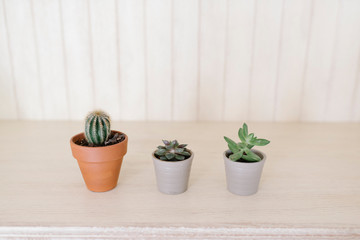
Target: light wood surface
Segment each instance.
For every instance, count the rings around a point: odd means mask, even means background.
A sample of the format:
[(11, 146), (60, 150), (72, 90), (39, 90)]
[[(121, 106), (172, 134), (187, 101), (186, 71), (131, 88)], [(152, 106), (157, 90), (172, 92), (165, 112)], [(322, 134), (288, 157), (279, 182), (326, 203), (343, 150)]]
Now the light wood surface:
[[(177, 123), (113, 122), (113, 129), (124, 131), (129, 137), (129, 148), (123, 163), (118, 185), (114, 190), (103, 193), (93, 193), (86, 189), (76, 161), (71, 155), (69, 139), (82, 130), (83, 122), (72, 122), (0, 121), (0, 238), (30, 236), (39, 236), (91, 238), (96, 236), (102, 238), (120, 237), (125, 238), (152, 238), (156, 239), (187, 238), (229, 239), (241, 236), (245, 239), (329, 239), (360, 239), (360, 124), (309, 124), (249, 123), (250, 130), (259, 136), (271, 140), (271, 144), (260, 149), (267, 154), (268, 159), (265, 165), (259, 191), (256, 195), (245, 197), (233, 195), (226, 190), (225, 174), (222, 154), (226, 147), (223, 135), (236, 139), (239, 123)], [(162, 139), (175, 139), (187, 144), (195, 153), (188, 192), (178, 195), (164, 195), (157, 191), (151, 153)]]
[(143, 0), (79, 0), (0, 0), (0, 101), (8, 104), (0, 104), (0, 119), (43, 120), (81, 120), (87, 112), (99, 107), (110, 113), (114, 120), (159, 120), (194, 121), (199, 120), (234, 121), (245, 120), (262, 121), (342, 121), (347, 122), (360, 121), (360, 66), (359, 62), (360, 42), (360, 0)]

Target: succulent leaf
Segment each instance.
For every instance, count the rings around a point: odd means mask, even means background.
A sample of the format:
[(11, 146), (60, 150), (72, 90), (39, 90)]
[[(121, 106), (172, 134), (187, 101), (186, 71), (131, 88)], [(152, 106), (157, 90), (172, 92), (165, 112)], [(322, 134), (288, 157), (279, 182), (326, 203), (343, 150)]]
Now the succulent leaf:
[(170, 145), (170, 142), (166, 140), (162, 140), (165, 145)]
[(245, 137), (243, 133), (243, 129), (241, 127), (238, 132), (238, 135), (242, 143), (243, 141), (245, 143), (246, 142)]
[(171, 153), (167, 153), (166, 152), (165, 157), (169, 160), (175, 157), (175, 154)]
[(253, 145), (260, 146), (264, 146), (270, 143), (271, 142), (265, 139), (256, 139), (251, 142)]
[(243, 155), (243, 150), (240, 150), (240, 151), (229, 156), (230, 160), (235, 161), (240, 160)]
[(185, 151), (181, 153), (178, 154), (185, 156), (186, 157), (190, 157), (191, 155), (189, 152)]
[(155, 153), (160, 156), (164, 155), (166, 153), (166, 149), (160, 149), (155, 152)]
[(242, 149), (246, 147), (247, 146), (246, 143), (245, 143), (240, 142), (238, 143), (237, 144), (240, 150), (241, 149)]
[(245, 138), (248, 134), (248, 127), (246, 123), (244, 123), (243, 126), (243, 134)]
[(251, 157), (248, 156), (248, 155), (244, 155), (241, 157), (247, 161), (252, 162), (257, 162), (261, 160), (262, 159)]
[(182, 153), (184, 150), (184, 148), (176, 148), (175, 151), (175, 153)]
[(245, 154), (241, 157), (244, 159), (248, 161), (260, 161), (261, 159), (261, 158), (250, 150), (251, 149), (245, 148), (244, 150), (246, 154), (245, 156)]
[(228, 144), (228, 146), (230, 150), (234, 153), (238, 152), (240, 149), (240, 147), (235, 143), (237, 142), (235, 142), (229, 138), (225, 136), (224, 137), (225, 140)]
[(175, 147), (175, 148), (179, 146), (179, 144), (177, 140), (173, 140), (171, 143), (172, 146)]
[(181, 160), (180, 161), (185, 159), (185, 156), (179, 155), (175, 155), (175, 157), (177, 160)]
[(181, 144), (177, 147), (181, 148), (185, 148), (188, 144)]
[(254, 133), (249, 134), (246, 138), (247, 142), (250, 142), (254, 137)]

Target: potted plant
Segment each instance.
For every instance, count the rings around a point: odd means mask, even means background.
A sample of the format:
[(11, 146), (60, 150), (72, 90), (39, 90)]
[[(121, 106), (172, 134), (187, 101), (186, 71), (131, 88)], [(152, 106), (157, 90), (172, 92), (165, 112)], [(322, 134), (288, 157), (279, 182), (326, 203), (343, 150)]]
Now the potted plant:
[(270, 143), (268, 140), (255, 138), (254, 133), (248, 134), (248, 127), (246, 123), (244, 123), (242, 128), (239, 129), (238, 134), (241, 142), (237, 143), (230, 139), (224, 136), (224, 138), (228, 144), (229, 150), (226, 150), (223, 154), (225, 164), (227, 187), (230, 192), (239, 195), (250, 195), (254, 194), (258, 191), (258, 187), (266, 157), (264, 153), (258, 150), (253, 149), (254, 146), (264, 146)]
[(103, 192), (108, 191), (116, 187), (123, 158), (127, 151), (127, 146), (128, 138), (126, 134), (118, 131), (111, 130), (110, 118), (104, 111), (95, 111), (88, 114), (85, 120), (85, 132), (76, 135), (71, 138), (70, 143), (73, 156), (76, 158), (86, 185), (89, 190), (96, 192)]
[(182, 193), (186, 191), (188, 187), (188, 181), (190, 173), (191, 166), (194, 155), (192, 151), (186, 148), (187, 144), (179, 144), (177, 140), (169, 141), (163, 139), (164, 146), (158, 146), (156, 150), (152, 154), (153, 161), (156, 175), (157, 183), (158, 190), (163, 193), (168, 194), (178, 194)]

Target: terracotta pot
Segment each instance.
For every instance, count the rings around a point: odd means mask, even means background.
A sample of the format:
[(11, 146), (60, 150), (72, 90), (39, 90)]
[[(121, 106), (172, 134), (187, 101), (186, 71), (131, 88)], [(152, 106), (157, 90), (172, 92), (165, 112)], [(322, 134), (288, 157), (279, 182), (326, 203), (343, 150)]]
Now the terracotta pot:
[(153, 152), (152, 156), (156, 175), (157, 183), (158, 190), (163, 193), (168, 194), (179, 194), (184, 192), (187, 190), (192, 161), (194, 156), (193, 152), (190, 151), (191, 155), (188, 159), (180, 161), (167, 161), (161, 160), (155, 157), (154, 152)]
[[(90, 147), (77, 145), (75, 142), (81, 139), (85, 139), (84, 133), (80, 133), (71, 138), (70, 143), (72, 151), (73, 156), (77, 159), (83, 178), (88, 189), (95, 192), (103, 192), (108, 191), (116, 187), (123, 158), (127, 151), (127, 147), (128, 137), (124, 133), (125, 139), (121, 142), (113, 145), (96, 147)], [(112, 133), (116, 133), (123, 134), (123, 133), (116, 131), (112, 131)]]
[(266, 155), (262, 152), (254, 149), (251, 150), (262, 159), (258, 162), (237, 162), (231, 161), (226, 155), (231, 152), (228, 150), (223, 153), (225, 165), (227, 185), (227, 189), (232, 193), (237, 195), (241, 195), (245, 196), (255, 194), (258, 190), (259, 183), (261, 176), (263, 167), (266, 159)]

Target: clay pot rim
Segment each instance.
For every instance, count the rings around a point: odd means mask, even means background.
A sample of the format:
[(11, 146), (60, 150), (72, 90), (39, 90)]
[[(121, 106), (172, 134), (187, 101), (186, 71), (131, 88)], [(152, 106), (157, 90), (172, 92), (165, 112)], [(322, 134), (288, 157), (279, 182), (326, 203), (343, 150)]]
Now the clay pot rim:
[(155, 154), (156, 150), (152, 152), (152, 156), (154, 160), (155, 159), (162, 162), (169, 162), (173, 163), (182, 162), (188, 160), (189, 160), (194, 157), (194, 154), (192, 150), (188, 149), (186, 150), (189, 150), (191, 154), (189, 158), (182, 160), (174, 161), (162, 160), (156, 157)]
[(74, 142), (74, 139), (82, 135), (85, 139), (85, 133), (83, 132), (77, 134), (73, 136), (70, 140), (71, 145), (74, 147), (82, 148), (87, 149), (106, 149), (106, 148), (110, 149), (114, 147), (118, 147), (122, 144), (123, 144), (128, 140), (128, 136), (124, 133), (116, 130), (111, 130), (112, 133), (116, 133), (123, 134), (125, 137), (126, 138), (122, 141), (118, 143), (107, 146), (97, 146), (93, 147), (87, 146), (83, 146), (79, 145)]
[[(255, 149), (251, 149), (251, 151), (255, 150), (255, 154), (257, 154), (261, 159), (260, 161), (248, 162), (243, 162), (233, 161), (229, 159), (226, 155), (230, 150), (231, 149), (228, 149), (224, 151), (223, 155), (224, 159), (228, 159), (226, 160), (233, 162), (231, 163), (242, 164), (254, 164), (262, 162), (267, 158), (265, 153), (259, 150)], [(258, 154), (258, 153), (261, 155), (260, 157)]]

